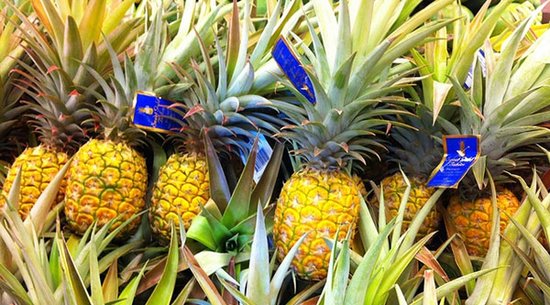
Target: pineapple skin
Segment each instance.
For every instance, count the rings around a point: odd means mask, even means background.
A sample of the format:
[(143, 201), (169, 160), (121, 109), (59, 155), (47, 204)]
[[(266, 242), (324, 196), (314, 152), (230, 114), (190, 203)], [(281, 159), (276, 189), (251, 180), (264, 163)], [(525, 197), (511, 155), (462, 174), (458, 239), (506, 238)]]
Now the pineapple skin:
[(196, 153), (183, 154), (179, 153), (170, 156), (165, 165), (162, 166), (159, 172), (159, 177), (154, 187), (149, 215), (152, 231), (166, 241), (170, 239), (171, 221), (178, 229), (179, 225), (179, 217), (183, 220), (185, 229), (188, 229), (194, 217), (200, 213), (201, 207), (205, 205), (210, 197), (210, 192), (209, 179), (206, 159), (204, 155)]
[(362, 197), (366, 199), (368, 195), (368, 193), (367, 189), (360, 176), (354, 174), (353, 176), (352, 174), (352, 178), (354, 182), (358, 188)]
[(359, 215), (360, 195), (357, 185), (349, 175), (339, 170), (322, 170), (311, 168), (305, 168), (293, 174), (283, 187), (276, 207), (273, 234), (279, 260), (283, 259), (292, 247), (305, 233), (309, 233), (302, 244), (292, 262), (292, 267), (298, 276), (306, 280), (323, 280), (327, 275), (330, 251), (324, 239), (333, 239), (338, 231), (337, 239), (341, 241), (349, 234), (352, 240)]
[[(9, 170), (4, 184), (0, 201), (0, 208), (5, 204), (4, 199), (7, 195), (15, 180), (19, 168), (21, 168), (21, 180), (19, 200), (19, 213), (23, 220), (26, 218), (36, 201), (61, 168), (68, 162), (68, 155), (63, 152), (58, 152), (43, 145), (25, 149), (15, 160)], [(56, 203), (61, 202), (65, 195), (65, 191), (67, 183), (66, 177), (62, 182), (56, 198)]]
[[(96, 220), (99, 228), (116, 217), (121, 216), (109, 230), (112, 231), (134, 215), (143, 211), (145, 206), (145, 198), (147, 186), (147, 174), (146, 161), (140, 154), (125, 143), (93, 139), (83, 145), (75, 155), (69, 171), (69, 177), (65, 199), (66, 204), (64, 210), (69, 228), (79, 234), (83, 234)], [(140, 223), (140, 216), (124, 228), (119, 234), (123, 234), (134, 231)]]
[[(458, 232), (463, 238), (468, 254), (473, 256), (484, 257), (486, 254), (490, 244), (492, 216), (491, 197), (487, 196), (479, 197), (472, 201), (462, 200), (459, 194), (451, 196), (449, 205), (447, 209), (451, 220)], [(500, 213), (500, 232), (503, 232), (508, 223), (509, 219), (508, 215), (512, 216), (519, 209), (520, 203), (516, 196), (507, 188), (497, 189), (496, 203)]]
[[(402, 232), (406, 231), (417, 213), (435, 192), (435, 188), (429, 188), (418, 178), (412, 177), (408, 179), (411, 186), (410, 194), (408, 199), (403, 217)], [(401, 173), (398, 172), (383, 179), (382, 182), (384, 194), (384, 201), (386, 217), (388, 221), (397, 217), (402, 198), (407, 186)], [(441, 214), (434, 208), (428, 214), (424, 220), (417, 234), (417, 239), (420, 239), (437, 230), (441, 219)], [(378, 201), (374, 203), (378, 206)]]

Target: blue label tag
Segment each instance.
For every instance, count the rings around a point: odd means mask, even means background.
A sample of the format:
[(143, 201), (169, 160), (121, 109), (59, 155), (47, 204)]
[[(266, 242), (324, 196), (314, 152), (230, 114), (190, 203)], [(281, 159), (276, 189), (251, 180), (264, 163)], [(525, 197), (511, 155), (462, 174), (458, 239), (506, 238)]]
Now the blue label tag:
[(460, 135), (456, 136), (443, 136), (443, 141), (444, 155), (442, 161), (434, 171), (427, 185), (430, 187), (451, 188), (456, 188), (462, 179), (480, 156), (479, 137), (474, 135)]
[(142, 93), (137, 93), (134, 104), (135, 106), (133, 118), (133, 124), (140, 128), (158, 132), (177, 132), (182, 126), (178, 121), (185, 122), (185, 119), (178, 113), (170, 109), (169, 107), (173, 103), (170, 101), (150, 94)]
[[(255, 132), (255, 136), (258, 136), (258, 150), (255, 163), (254, 170), (254, 176), (253, 178), (256, 184), (260, 179), (267, 166), (273, 152), (273, 150), (264, 135), (258, 132)], [(243, 163), (246, 164), (248, 156), (241, 151), (240, 153), (240, 157)], [(250, 147), (252, 147), (254, 138), (248, 140)]]
[(483, 77), (487, 77), (487, 70), (486, 63), (485, 54), (483, 50), (479, 49), (471, 66), (468, 72), (467, 77), (464, 83), (464, 87), (465, 89), (469, 89), (472, 87), (473, 83), (473, 75), (476, 63), (479, 63), (482, 73)]
[(311, 80), (307, 74), (301, 63), (284, 38), (279, 38), (272, 51), (272, 55), (274, 59), (296, 89), (313, 104), (316, 104), (314, 89)]

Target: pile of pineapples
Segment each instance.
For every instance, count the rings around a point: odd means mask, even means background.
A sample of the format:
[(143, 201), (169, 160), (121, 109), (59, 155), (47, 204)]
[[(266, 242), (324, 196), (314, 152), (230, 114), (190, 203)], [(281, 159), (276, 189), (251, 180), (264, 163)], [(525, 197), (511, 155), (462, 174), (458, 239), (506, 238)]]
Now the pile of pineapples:
[[(544, 3), (501, 1), (478, 2), (397, 0), (233, 0), (2, 0), (0, 12), (0, 304), (412, 304), (550, 304), (550, 258), (546, 236), (550, 233), (549, 188), (550, 151), (550, 32), (540, 17)], [(474, 135), (479, 138), (479, 158), (458, 185), (444, 189), (426, 186), (445, 153), (444, 136)], [(137, 126), (133, 121), (139, 94), (163, 98), (173, 116), (157, 118), (168, 125)], [(295, 87), (271, 50), (283, 39), (307, 76), (306, 87)]]

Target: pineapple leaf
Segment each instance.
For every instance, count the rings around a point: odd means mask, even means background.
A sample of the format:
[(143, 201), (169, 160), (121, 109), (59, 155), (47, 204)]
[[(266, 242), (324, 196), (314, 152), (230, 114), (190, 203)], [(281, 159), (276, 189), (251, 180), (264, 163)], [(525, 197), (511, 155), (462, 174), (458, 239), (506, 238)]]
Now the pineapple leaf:
[(255, 208), (255, 205), (258, 204), (263, 206), (269, 203), (271, 199), (277, 179), (281, 165), (282, 161), (282, 157), (284, 152), (284, 144), (277, 142), (274, 148), (270, 159), (257, 185), (255, 186), (250, 199), (252, 205), (250, 209)]
[(516, 29), (504, 47), (499, 59), (493, 71), (488, 71), (487, 87), (486, 89), (485, 102), (483, 106), (483, 113), (490, 114), (497, 109), (502, 104), (510, 79), (515, 55), (518, 49), (520, 42), (529, 30), (529, 26), (534, 22), (536, 15), (534, 12), (530, 17), (521, 23)]
[(226, 303), (221, 296), (213, 282), (210, 279), (206, 273), (201, 267), (189, 249), (185, 246), (183, 246), (183, 260), (186, 261), (189, 267), (195, 278), (206, 295), (209, 301), (213, 305), (225, 305)]
[[(456, 291), (470, 281), (491, 273), (493, 273), (499, 268), (495, 268), (491, 269), (486, 269), (474, 272), (460, 277), (442, 285), (435, 290), (437, 300), (439, 300), (447, 296)], [(410, 305), (419, 305), (424, 299), (424, 293), (418, 295), (415, 299)]]
[[(336, 65), (336, 58), (340, 55), (336, 53), (338, 45), (340, 44), (338, 40), (338, 35), (334, 35), (334, 30), (339, 28), (338, 23), (332, 5), (332, 1), (328, 0), (314, 0), (312, 1), (315, 13), (319, 21), (318, 24), (321, 35), (326, 52), (328, 67), (331, 72), (336, 70), (335, 63)], [(316, 33), (311, 33), (312, 37)], [(314, 89), (317, 93), (317, 88)]]
[(102, 28), (100, 32), (107, 35), (110, 33), (119, 25), (126, 16), (128, 12), (133, 5), (135, 1), (131, 0), (122, 0), (117, 6), (113, 8), (113, 3), (108, 9), (109, 13), (104, 19)]
[(66, 21), (65, 27), (64, 38), (64, 44), (62, 60), (63, 65), (70, 76), (75, 75), (77, 71), (79, 65), (78, 60), (82, 58), (83, 54), (83, 48), (80, 33), (75, 21), (70, 15)]
[[(390, 234), (395, 229), (395, 219), (392, 219), (380, 232), (373, 241), (354, 273), (346, 293), (344, 300), (344, 304), (348, 305), (357, 304), (364, 304), (365, 296), (366, 298), (367, 289), (365, 289), (365, 283), (370, 283), (370, 280), (376, 271), (376, 264), (384, 253), (384, 247)], [(372, 231), (376, 232), (377, 230)]]
[(92, 304), (104, 304), (103, 293), (101, 285), (100, 272), (98, 264), (98, 254), (95, 247), (94, 243), (90, 243), (89, 266), (90, 272), (89, 276), (90, 278), (91, 294), (91, 298)]
[(228, 39), (227, 52), (226, 56), (227, 62), (227, 74), (229, 77), (229, 83), (232, 83), (233, 77), (236, 67), (239, 55), (239, 50), (241, 37), (240, 36), (240, 32), (239, 11), (237, 1), (233, 0), (232, 14), (231, 16), (229, 28)]
[(118, 304), (120, 305), (132, 305), (141, 279), (143, 276), (145, 269), (148, 266), (145, 263), (143, 267), (140, 271), (138, 275), (132, 278), (128, 284), (120, 294), (119, 299), (122, 302)]
[(254, 304), (261, 304), (270, 299), (270, 282), (269, 282), (271, 273), (269, 269), (269, 254), (267, 242), (267, 233), (265, 227), (265, 221), (261, 206), (259, 204), (257, 208), (255, 229), (250, 256), (248, 281), (246, 289), (246, 295)]
[(250, 202), (252, 191), (251, 187), (254, 183), (253, 177), (258, 147), (258, 137), (256, 137), (253, 144), (245, 166), (235, 189), (223, 214), (221, 221), (225, 226), (230, 228), (235, 226), (239, 221), (247, 217), (250, 213)]
[[(174, 225), (172, 222), (171, 231), (171, 236), (169, 250), (166, 263), (161, 278), (159, 282), (153, 291), (146, 304), (147, 305), (169, 305), (175, 286), (178, 268), (178, 257), (179, 257), (177, 233)], [(179, 227), (184, 227), (181, 223)], [(186, 247), (183, 244), (182, 247)]]
[(499, 2), (488, 16), (485, 19), (485, 13), (490, 3), (486, 2), (482, 9), (478, 13), (473, 20), (468, 33), (472, 33), (472, 37), (466, 34), (461, 37), (460, 41), (456, 43), (460, 47), (455, 50), (449, 60), (449, 65), (451, 68), (450, 75), (451, 75), (461, 82), (465, 80), (466, 76), (478, 49), (483, 46), (484, 42), (488, 39), (495, 25), (512, 0), (505, 0)]
[(206, 156), (209, 176), (210, 186), (210, 196), (219, 207), (221, 211), (224, 211), (228, 205), (229, 200), (231, 195), (225, 175), (222, 167), (218, 157), (211, 141), (210, 137), (206, 135), (204, 137)]
[(98, 42), (101, 36), (102, 27), (97, 25), (103, 25), (105, 20), (107, 0), (89, 0), (83, 16), (80, 21), (79, 28), (83, 29), (81, 34), (82, 40), (82, 45), (85, 50), (92, 44)]
[(61, 249), (60, 253), (61, 263), (64, 273), (67, 282), (70, 288), (70, 296), (67, 296), (76, 301), (76, 304), (89, 305), (93, 305), (94, 303), (87, 291), (82, 279), (73, 260), (65, 242), (60, 235), (58, 231), (56, 241), (58, 243), (58, 247)]
[(4, 265), (0, 263), (0, 279), (3, 279), (0, 282), (0, 289), (4, 291), (14, 298), (23, 305), (32, 305), (33, 303), (26, 291), (25, 287), (19, 282), (18, 278), (11, 273)]
[(119, 286), (118, 277), (118, 260), (114, 260), (114, 261), (110, 266), (106, 274), (102, 284), (102, 289), (103, 299), (107, 302), (114, 302), (118, 297), (118, 290)]

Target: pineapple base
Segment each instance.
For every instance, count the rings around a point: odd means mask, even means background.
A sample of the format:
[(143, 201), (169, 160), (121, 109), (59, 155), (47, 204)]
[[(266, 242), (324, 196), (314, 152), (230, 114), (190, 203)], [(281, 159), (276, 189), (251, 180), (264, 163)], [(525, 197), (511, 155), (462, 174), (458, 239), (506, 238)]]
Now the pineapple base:
[(188, 229), (193, 218), (199, 214), (202, 206), (206, 204), (210, 196), (209, 189), (209, 179), (206, 160), (204, 155), (192, 153), (190, 154), (174, 154), (170, 156), (165, 165), (160, 168), (158, 180), (154, 187), (149, 216), (152, 229), (152, 231), (166, 241), (170, 239), (171, 221), (179, 228), (179, 217), (183, 220), (185, 229)]
[[(98, 226), (101, 227), (114, 218), (119, 217), (110, 229), (111, 231), (133, 216), (143, 211), (145, 206), (145, 197), (147, 185), (147, 172), (145, 160), (142, 156), (126, 144), (93, 139), (83, 145), (75, 155), (69, 171), (69, 176), (65, 200), (66, 204), (64, 209), (69, 229), (81, 235), (96, 221)], [(136, 229), (140, 222), (139, 216), (121, 231), (121, 234), (129, 233)]]
[[(57, 152), (42, 145), (25, 149), (16, 159), (9, 170), (4, 184), (0, 201), (0, 208), (5, 204), (5, 199), (16, 178), (19, 168), (21, 168), (21, 179), (19, 201), (19, 213), (24, 220), (26, 218), (38, 198), (59, 171), (68, 162), (68, 155), (63, 152)], [(67, 183), (67, 178), (63, 179), (56, 199), (56, 203), (61, 202), (65, 195), (65, 191)]]
[(299, 277), (306, 280), (323, 280), (327, 275), (330, 251), (324, 239), (334, 239), (338, 231), (337, 239), (341, 241), (349, 235), (352, 240), (359, 214), (360, 196), (359, 190), (353, 179), (343, 171), (331, 171), (306, 168), (293, 174), (283, 187), (276, 208), (273, 234), (277, 249), (278, 259), (282, 260), (292, 247), (304, 234), (308, 234), (298, 251), (292, 263), (292, 267)]
[[(447, 209), (450, 217), (451, 221), (464, 241), (468, 254), (472, 256), (483, 257), (485, 256), (489, 247), (491, 235), (492, 209), (490, 196), (482, 196), (472, 201), (461, 199), (459, 193), (451, 196), (449, 205)], [(499, 210), (500, 218), (500, 232), (502, 233), (507, 225), (509, 220), (508, 215), (513, 216), (521, 204), (514, 194), (507, 188), (497, 189), (496, 203)]]

